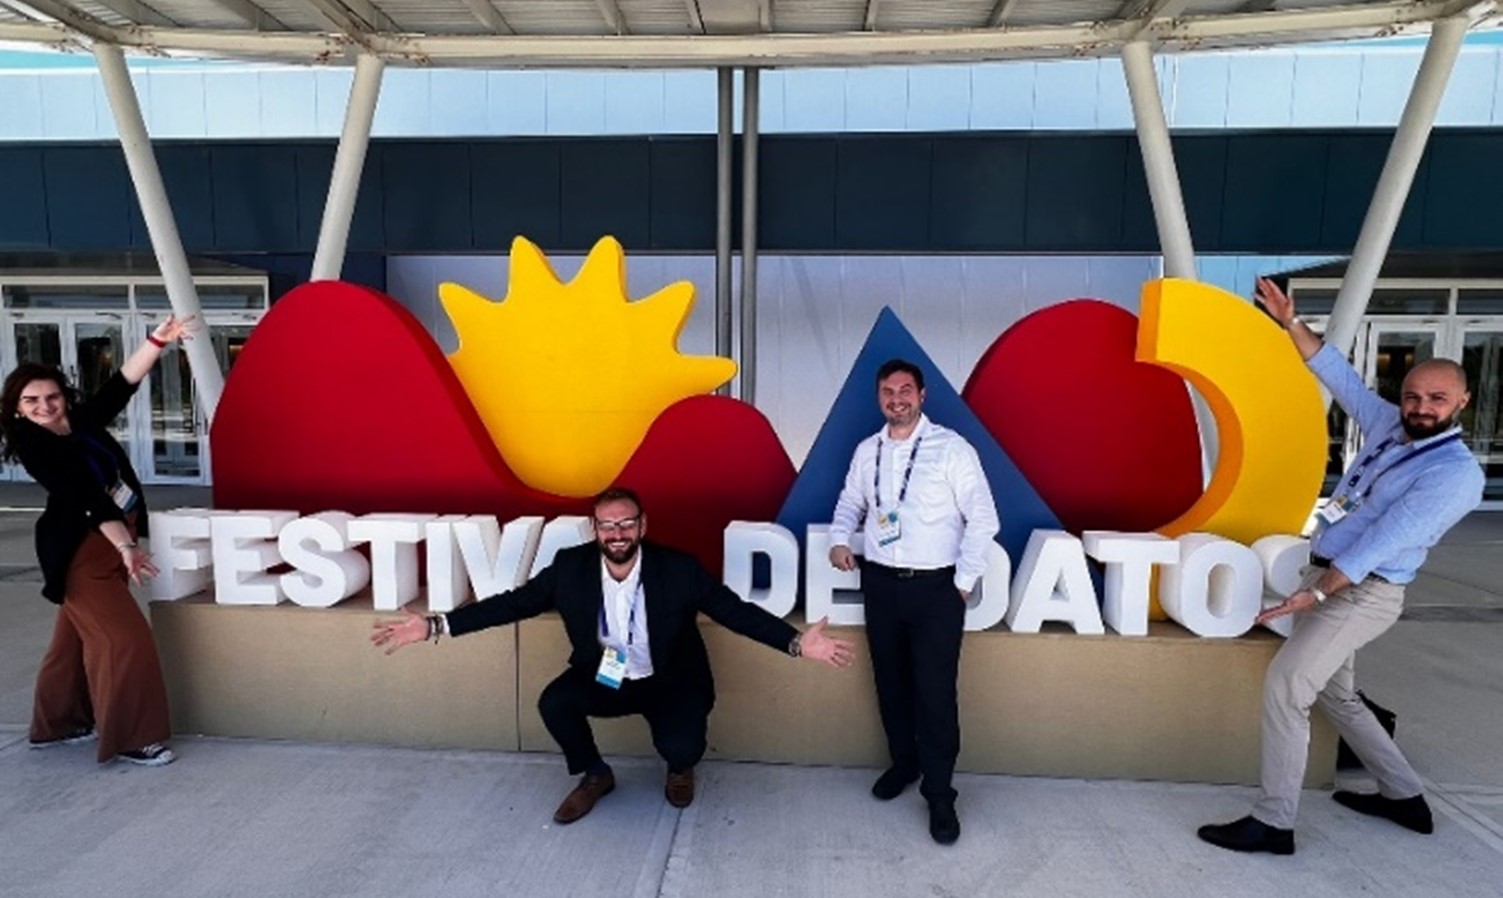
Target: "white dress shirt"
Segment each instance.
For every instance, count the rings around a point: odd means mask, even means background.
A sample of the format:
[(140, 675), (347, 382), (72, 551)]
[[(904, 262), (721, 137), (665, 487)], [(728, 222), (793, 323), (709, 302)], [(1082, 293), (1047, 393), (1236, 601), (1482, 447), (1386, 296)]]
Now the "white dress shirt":
[(603, 649), (608, 646), (624, 649), (627, 654), (625, 679), (640, 679), (653, 675), (653, 670), (649, 645), (644, 592), (640, 582), (641, 559), (640, 550), (625, 580), (617, 581), (611, 574), (603, 557), (601, 563), (601, 583), (604, 602), (604, 616), (609, 628), (609, 638), (597, 627), (597, 636)]
[[(975, 449), (959, 434), (922, 416), (907, 440), (892, 440), (885, 428), (858, 444), (833, 515), (831, 538), (832, 546), (849, 546), (852, 535), (864, 524), (864, 556), (867, 561), (898, 568), (933, 569), (956, 565), (955, 586), (969, 593), (985, 570), (987, 547), (1000, 528), (994, 501)], [(901, 538), (886, 545), (878, 545), (878, 507), (884, 513), (897, 508)], [(914, 464), (906, 495), (900, 505), (898, 499), (911, 458)], [(880, 504), (876, 492), (879, 442), (881, 447)]]

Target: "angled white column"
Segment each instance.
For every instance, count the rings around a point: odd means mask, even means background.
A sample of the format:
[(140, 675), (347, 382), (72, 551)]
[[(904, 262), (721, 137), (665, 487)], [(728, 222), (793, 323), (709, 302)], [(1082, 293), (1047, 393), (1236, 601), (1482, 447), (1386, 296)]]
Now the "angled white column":
[(1326, 342), (1348, 356), (1397, 226), (1449, 78), (1470, 21), (1463, 16), (1435, 22), (1427, 45), (1342, 283), (1324, 337)]
[[(200, 302), (127, 66), (120, 46), (95, 41), (93, 50), (116, 125), (119, 138), (173, 313), (181, 320), (201, 313)], [(199, 403), (207, 420), (211, 423), (223, 389), (223, 377), (214, 354), (206, 322), (200, 321), (201, 327), (194, 339), (184, 340), (181, 350), (186, 353)]]
[[(732, 306), (732, 243), (734, 70), (728, 67), (717, 68), (717, 125), (716, 204), (715, 295), (715, 356), (730, 358), (732, 353), (733, 311)], [(721, 395), (731, 395), (729, 382), (716, 390)]]
[(339, 279), (345, 259), (349, 234), (384, 69), (384, 59), (368, 54), (361, 54), (356, 60), (354, 78), (348, 102), (344, 126), (336, 153), (310, 279), (314, 281)]
[(1122, 56), (1144, 168), (1164, 260), (1166, 276), (1185, 279), (1196, 279), (1195, 258), (1192, 241), (1150, 47), (1145, 41), (1133, 41), (1123, 45)]
[[(1164, 274), (1170, 277), (1192, 280), (1197, 278), (1194, 249), (1151, 51), (1147, 41), (1136, 40), (1124, 44), (1122, 51), (1123, 65), (1164, 263)], [(1203, 482), (1208, 484), (1219, 458), (1219, 436), (1210, 406), (1195, 389), (1187, 384), (1200, 434)]]
[(740, 400), (755, 405), (757, 313), (756, 283), (757, 265), (757, 225), (759, 98), (759, 69), (747, 66), (744, 70), (743, 97), (742, 261), (740, 344)]

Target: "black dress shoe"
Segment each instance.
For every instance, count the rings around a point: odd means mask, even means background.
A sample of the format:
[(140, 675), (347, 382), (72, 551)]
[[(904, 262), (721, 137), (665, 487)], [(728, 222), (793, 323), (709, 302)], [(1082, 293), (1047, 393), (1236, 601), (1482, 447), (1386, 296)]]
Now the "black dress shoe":
[(1243, 852), (1266, 852), (1278, 855), (1292, 855), (1295, 850), (1293, 831), (1289, 829), (1279, 829), (1265, 824), (1249, 815), (1233, 822), (1225, 824), (1201, 826), (1197, 835), (1203, 840), (1224, 849)]
[(1422, 794), (1406, 799), (1392, 799), (1376, 794), (1358, 793), (1347, 791), (1336, 791), (1332, 797), (1344, 806), (1364, 814), (1385, 818), (1415, 832), (1427, 834), (1433, 833), (1434, 827), (1431, 811)]
[(877, 798), (884, 801), (892, 800), (902, 794), (908, 786), (917, 781), (918, 777), (917, 773), (909, 773), (894, 767), (886, 770), (876, 781), (871, 789), (871, 793)]
[(935, 842), (944, 845), (954, 844), (958, 840), (961, 830), (953, 799), (946, 801), (931, 801), (929, 805), (930, 813), (930, 833)]

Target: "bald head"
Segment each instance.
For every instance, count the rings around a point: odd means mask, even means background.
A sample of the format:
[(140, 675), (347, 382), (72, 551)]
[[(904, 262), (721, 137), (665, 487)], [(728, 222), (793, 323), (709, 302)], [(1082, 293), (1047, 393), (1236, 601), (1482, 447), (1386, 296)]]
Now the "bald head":
[(1443, 432), (1455, 426), (1460, 413), (1469, 401), (1466, 373), (1460, 364), (1448, 359), (1431, 359), (1420, 363), (1410, 370), (1403, 382), (1400, 403), (1403, 429), (1411, 439), (1423, 439)]
[(1404, 382), (1406, 388), (1416, 377), (1430, 382), (1434, 379), (1450, 379), (1453, 389), (1461, 393), (1467, 393), (1467, 376), (1464, 368), (1453, 360), (1441, 358), (1433, 358), (1418, 363), (1406, 376)]

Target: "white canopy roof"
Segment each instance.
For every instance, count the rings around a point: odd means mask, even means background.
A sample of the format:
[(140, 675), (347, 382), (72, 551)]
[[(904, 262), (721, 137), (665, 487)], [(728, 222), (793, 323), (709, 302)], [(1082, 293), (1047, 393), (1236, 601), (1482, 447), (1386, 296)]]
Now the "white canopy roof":
[(362, 52), (377, 54), (391, 63), (451, 67), (630, 67), (803, 66), (1057, 58), (1114, 54), (1128, 41), (1143, 38), (1165, 52), (1374, 37), (1425, 31), (1437, 19), (1460, 15), (1495, 26), (1501, 17), (1496, 0), (986, 0), (0, 0), (0, 39), (70, 48), (102, 41), (149, 54), (342, 64)]

